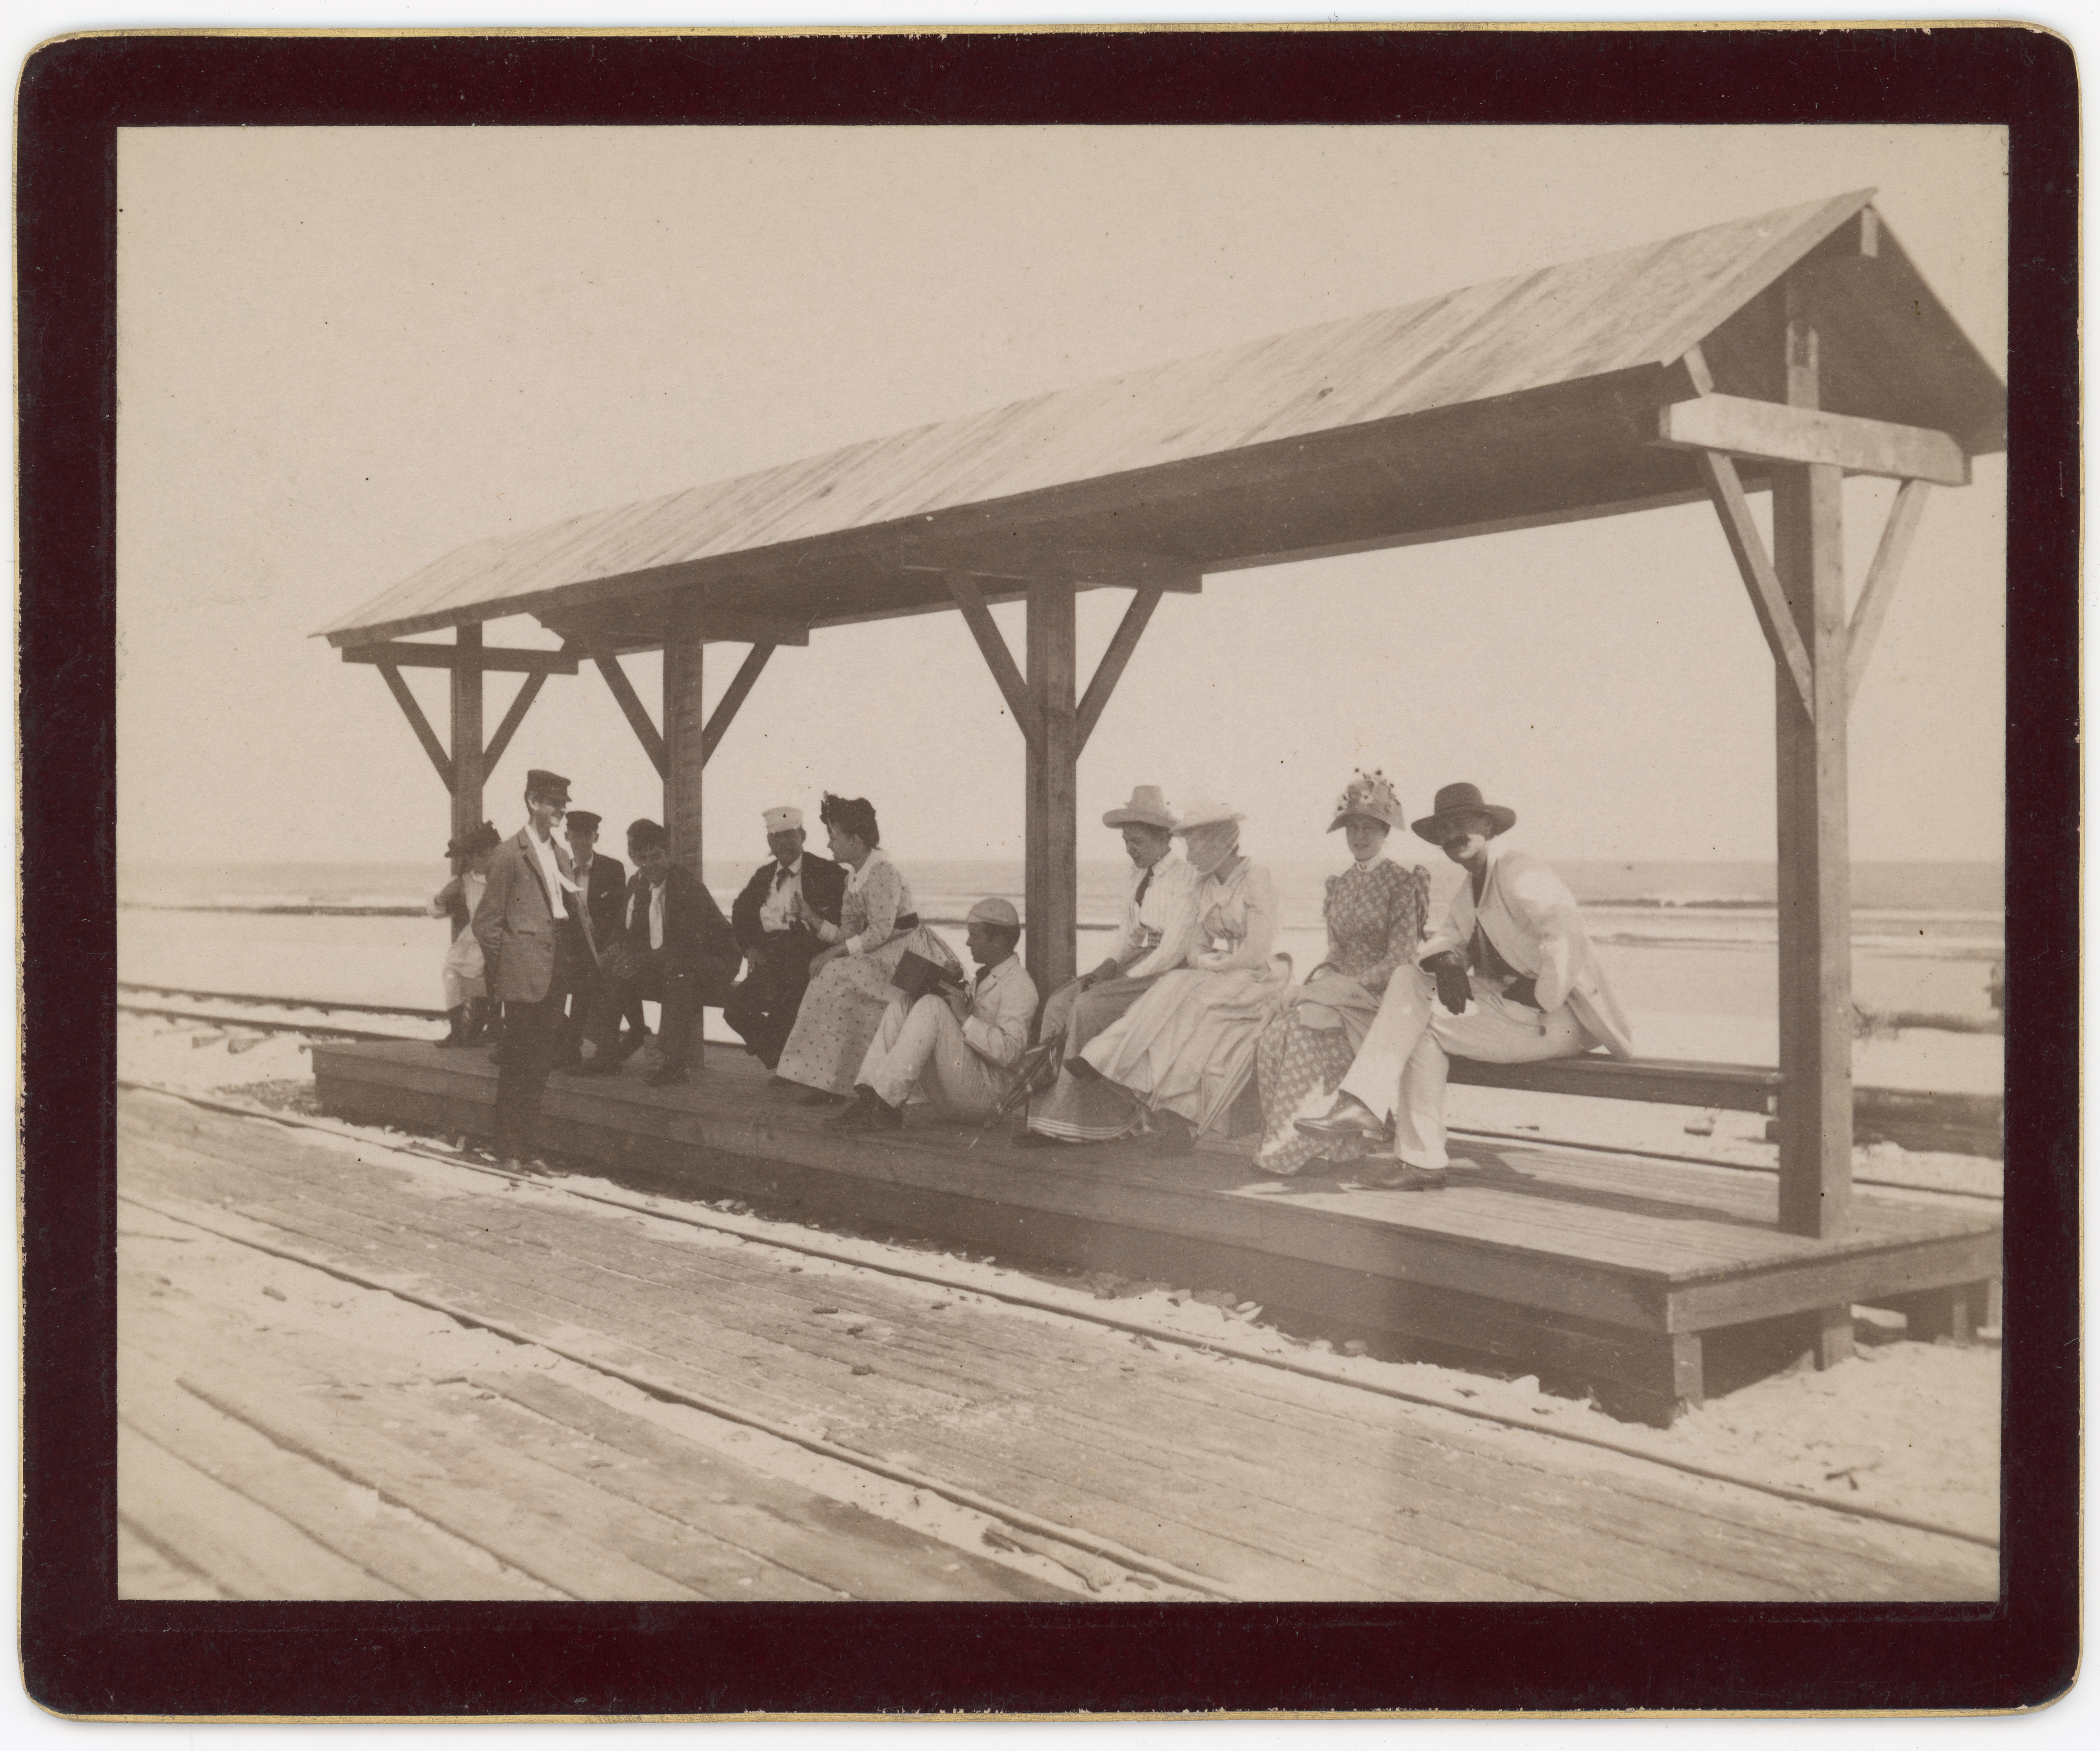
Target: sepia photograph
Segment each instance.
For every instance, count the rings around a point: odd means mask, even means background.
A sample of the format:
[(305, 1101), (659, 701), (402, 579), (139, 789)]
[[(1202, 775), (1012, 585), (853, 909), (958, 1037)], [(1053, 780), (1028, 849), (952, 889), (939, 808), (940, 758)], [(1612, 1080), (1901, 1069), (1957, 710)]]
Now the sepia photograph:
[(111, 130), (114, 837), (110, 1558), (119, 1608), (459, 1606), (1029, 1605), (1029, 1621), (1126, 1622), (1131, 1607), (1891, 1607), (1978, 1622), (2007, 1601), (2008, 1003), (2009, 508), (2016, 130), (1999, 122), (1335, 124), (196, 125), (167, 117)]

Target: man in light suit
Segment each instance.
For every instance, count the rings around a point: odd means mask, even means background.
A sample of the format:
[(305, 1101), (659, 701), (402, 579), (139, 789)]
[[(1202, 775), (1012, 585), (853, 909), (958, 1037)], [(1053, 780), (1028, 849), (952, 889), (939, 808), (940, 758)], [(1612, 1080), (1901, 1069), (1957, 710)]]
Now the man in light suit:
[(746, 1041), (745, 1049), (771, 1070), (776, 1068), (809, 981), (810, 960), (825, 945), (804, 920), (810, 914), (837, 925), (848, 871), (842, 865), (805, 852), (803, 819), (801, 809), (784, 805), (763, 811), (770, 860), (756, 871), (734, 903), (730, 916), (736, 941), (748, 968), (722, 1005), (724, 1021)]
[(496, 1102), (496, 1145), (498, 1154), (517, 1159), (526, 1156), (552, 1061), (571, 971), (562, 936), (571, 911), (567, 896), (576, 892), (571, 862), (558, 831), (567, 809), (569, 780), (536, 768), (527, 774), (525, 796), (528, 824), (497, 849), (471, 926), (483, 948), (488, 995), (505, 1005), (505, 1039)]
[(1444, 1103), (1450, 1056), (1512, 1064), (1579, 1055), (1602, 1045), (1620, 1057), (1632, 1055), (1631, 1030), (1598, 964), (1572, 893), (1549, 867), (1527, 853), (1494, 844), (1516, 821), (1514, 810), (1485, 803), (1476, 786), (1460, 783), (1438, 791), (1435, 811), (1412, 828), (1467, 871), (1445, 921), (1424, 943), (1417, 968), (1396, 972), (1329, 1113), (1297, 1123), (1312, 1136), (1381, 1137), (1390, 1116), (1400, 1167), (1391, 1182), (1419, 1189), (1441, 1185), (1448, 1164)]

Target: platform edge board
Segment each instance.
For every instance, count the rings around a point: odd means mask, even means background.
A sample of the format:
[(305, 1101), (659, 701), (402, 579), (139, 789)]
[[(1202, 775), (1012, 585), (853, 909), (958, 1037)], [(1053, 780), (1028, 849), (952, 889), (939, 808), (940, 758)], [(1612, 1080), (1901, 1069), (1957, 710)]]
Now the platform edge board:
[(1855, 1304), (1878, 1307), (1930, 1292), (1996, 1280), (2002, 1272), (2001, 1236), (1992, 1233), (1911, 1242), (1875, 1253), (1842, 1255), (1776, 1271), (1746, 1273), (1673, 1290), (1670, 1301), (1670, 1329), (1674, 1332), (1711, 1330), (1789, 1313)]

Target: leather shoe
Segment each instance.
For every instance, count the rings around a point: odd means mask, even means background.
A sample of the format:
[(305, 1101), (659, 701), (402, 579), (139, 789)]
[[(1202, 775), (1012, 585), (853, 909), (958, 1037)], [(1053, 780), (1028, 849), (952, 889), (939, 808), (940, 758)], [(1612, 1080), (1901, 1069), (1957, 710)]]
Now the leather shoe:
[(1176, 1114), (1155, 1114), (1152, 1118), (1153, 1131), (1149, 1140), (1148, 1153), (1154, 1158), (1165, 1159), (1178, 1158), (1193, 1153), (1197, 1144), (1193, 1128)]
[(900, 1131), (904, 1127), (902, 1109), (889, 1105), (870, 1091), (829, 1123), (835, 1128), (846, 1132), (863, 1132), (883, 1131)]
[(1341, 1096), (1326, 1114), (1295, 1120), (1295, 1128), (1303, 1134), (1323, 1138), (1359, 1138), (1373, 1140), (1383, 1138), (1385, 1128), (1383, 1122), (1366, 1107), (1350, 1096)]

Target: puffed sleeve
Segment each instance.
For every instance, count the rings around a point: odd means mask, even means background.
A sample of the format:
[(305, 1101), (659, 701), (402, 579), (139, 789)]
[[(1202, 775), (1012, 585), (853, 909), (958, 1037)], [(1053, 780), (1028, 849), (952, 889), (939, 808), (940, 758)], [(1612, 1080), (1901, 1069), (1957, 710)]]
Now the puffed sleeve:
[(1396, 968), (1412, 963), (1426, 926), (1428, 885), (1427, 873), (1419, 865), (1406, 867), (1387, 864), (1392, 873), (1385, 879), (1388, 927), (1385, 950), (1378, 960), (1359, 977), (1359, 982), (1373, 995), (1382, 994)]
[(1245, 909), (1245, 933), (1229, 949), (1205, 951), (1191, 961), (1206, 970), (1218, 971), (1265, 968), (1277, 926), (1276, 896), (1273, 880), (1265, 870), (1250, 864), (1243, 880), (1242, 895)]
[(882, 947), (894, 933), (895, 920), (899, 913), (904, 884), (901, 872), (885, 858), (869, 873), (860, 893), (868, 920), (862, 932), (845, 939), (845, 945), (849, 955), (863, 955)]

